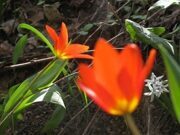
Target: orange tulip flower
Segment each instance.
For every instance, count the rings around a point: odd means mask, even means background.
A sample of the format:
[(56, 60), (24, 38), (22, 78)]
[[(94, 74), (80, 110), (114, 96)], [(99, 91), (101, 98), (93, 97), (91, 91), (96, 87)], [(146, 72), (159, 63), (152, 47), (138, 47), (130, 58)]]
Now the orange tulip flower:
[(145, 64), (143, 63), (143, 59), (140, 51), (136, 44), (129, 44), (119, 53), (113, 48), (111, 44), (107, 43), (104, 39), (100, 39), (96, 44), (94, 55), (94, 63), (93, 67), (88, 67), (88, 65), (82, 64), (79, 65), (79, 73), (80, 77), (77, 81), (77, 83), (82, 90), (91, 98), (93, 99), (96, 104), (106, 112), (113, 115), (121, 115), (133, 112), (139, 103), (144, 85), (144, 81), (149, 74), (153, 66), (156, 54), (156, 50), (151, 50), (148, 58)]
[(85, 54), (81, 54), (87, 52), (89, 48), (88, 46), (80, 44), (72, 44), (68, 43), (68, 31), (66, 26), (65, 23), (62, 23), (60, 29), (60, 34), (58, 35), (55, 30), (51, 27), (47, 25), (46, 24), (46, 29), (49, 35), (54, 43), (54, 48), (57, 56), (61, 59), (79, 58), (85, 58), (92, 59), (93, 57), (89, 55)]

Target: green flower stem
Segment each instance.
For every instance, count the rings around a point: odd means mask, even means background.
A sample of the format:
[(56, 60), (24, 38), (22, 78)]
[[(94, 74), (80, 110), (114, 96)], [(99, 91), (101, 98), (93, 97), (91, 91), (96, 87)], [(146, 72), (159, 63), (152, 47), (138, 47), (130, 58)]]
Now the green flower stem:
[(141, 135), (140, 131), (136, 125), (132, 116), (130, 115), (132, 114), (125, 114), (124, 117), (125, 121), (127, 125), (130, 129), (131, 130), (133, 135)]

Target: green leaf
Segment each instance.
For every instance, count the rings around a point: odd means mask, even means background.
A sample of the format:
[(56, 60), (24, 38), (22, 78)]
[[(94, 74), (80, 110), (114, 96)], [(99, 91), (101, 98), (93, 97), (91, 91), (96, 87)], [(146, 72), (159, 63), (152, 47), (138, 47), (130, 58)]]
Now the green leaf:
[(126, 29), (130, 35), (133, 40), (139, 40), (157, 49), (159, 49), (160, 46), (164, 46), (168, 51), (169, 52), (172, 54), (174, 54), (174, 50), (172, 45), (166, 40), (158, 36), (150, 31), (146, 28), (143, 27), (137, 23), (134, 22), (130, 20), (126, 19), (125, 23)]
[(65, 111), (66, 112), (64, 107), (60, 106), (57, 106), (51, 117), (46, 123), (43, 129), (42, 128), (42, 133), (49, 133), (53, 130), (58, 127), (58, 126), (61, 122), (63, 119), (65, 115)]
[(149, 11), (159, 7), (163, 9), (165, 9), (174, 4), (180, 5), (180, 0), (160, 0), (155, 3), (148, 9)]
[(178, 121), (180, 122), (180, 106), (179, 102), (180, 96), (180, 82), (179, 84), (180, 78), (180, 65), (178, 65), (178, 64), (175, 60), (168, 52), (163, 46), (160, 46), (160, 52), (162, 56), (163, 60), (164, 61), (167, 72), (169, 86), (170, 88), (170, 92), (171, 98), (173, 105)]
[(145, 20), (147, 16), (145, 15), (132, 15), (131, 17), (132, 19), (136, 19)]
[(50, 49), (55, 56), (56, 54), (54, 51), (54, 49), (52, 45), (46, 37), (39, 31), (30, 25), (24, 23), (20, 23), (22, 24), (19, 24), (18, 29), (21, 29), (19, 28), (30, 30), (32, 32), (38, 37), (45, 43), (46, 43), (46, 44)]
[(53, 61), (47, 66), (42, 70), (36, 74), (30, 77), (21, 83), (20, 85), (11, 96), (7, 102), (7, 104), (5, 106), (4, 113), (3, 117), (13, 110), (19, 103), (20, 101), (21, 103), (22, 98), (24, 98), (31, 95), (40, 90), (41, 90), (46, 87), (50, 86), (53, 82), (59, 75), (66, 64), (66, 61), (61, 61), (58, 59), (57, 59)]
[(11, 96), (19, 86), (21, 84), (17, 84), (9, 88), (8, 93), (5, 98), (3, 104), (5, 108), (5, 106)]
[(79, 32), (77, 33), (84, 36), (88, 34), (88, 32), (83, 31), (81, 31)]
[(16, 64), (20, 56), (21, 57), (22, 56), (24, 47), (27, 43), (27, 35), (25, 35), (21, 37), (16, 44), (15, 48), (13, 52), (13, 64)]
[(148, 29), (148, 30), (155, 34), (159, 36), (163, 34), (165, 31), (165, 27), (151, 27), (146, 29)]
[(180, 65), (180, 46), (178, 49), (178, 62)]
[(19, 114), (15, 115), (14, 119), (17, 121), (18, 120), (24, 120), (24, 116), (23, 113), (17, 113)]
[(17, 85), (13, 85), (13, 86), (9, 88), (8, 95), (10, 98), (11, 96), (19, 86), (21, 84), (15, 84)]
[(55, 81), (56, 79), (64, 69), (64, 68), (66, 65), (67, 61), (62, 61), (58, 59), (52, 64), (47, 67), (46, 71), (42, 72), (40, 76), (39, 75), (37, 79), (36, 77), (36, 81), (33, 81), (35, 82), (31, 85), (31, 89), (32, 91), (38, 89), (43, 89), (43, 88), (48, 86), (52, 84), (51, 83)]
[(81, 35), (87, 35), (90, 29), (93, 29), (91, 28), (95, 25), (91, 23), (90, 24), (86, 24), (83, 28), (82, 27), (78, 33)]
[(95, 25), (91, 23), (90, 24), (86, 24), (83, 28), (82, 31), (86, 31), (87, 32)]
[(59, 91), (60, 91), (59, 87), (57, 85), (53, 84), (53, 85), (48, 88), (47, 88), (36, 93), (24, 99), (21, 103), (16, 109), (14, 113), (15, 113), (19, 112), (25, 108), (26, 108), (33, 104), (33, 103), (42, 102), (47, 102), (60, 105), (60, 107), (61, 105), (64, 109), (65, 107), (63, 100)]
[(3, 112), (3, 107), (4, 109), (3, 105), (0, 104), (0, 116)]

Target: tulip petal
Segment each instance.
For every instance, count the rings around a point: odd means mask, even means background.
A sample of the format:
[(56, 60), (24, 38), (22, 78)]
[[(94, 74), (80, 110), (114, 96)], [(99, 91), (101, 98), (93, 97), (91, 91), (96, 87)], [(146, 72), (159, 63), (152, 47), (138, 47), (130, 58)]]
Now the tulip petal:
[[(107, 92), (102, 89), (104, 88), (98, 87), (98, 88), (103, 91), (101, 93), (99, 93), (96, 91), (94, 90), (96, 89), (92, 89), (88, 87), (79, 81), (78, 80), (78, 84), (83, 91), (98, 105), (101, 109), (108, 113), (112, 115), (121, 115), (124, 113), (120, 108), (120, 107), (117, 108), (116, 104), (117, 105), (112, 96), (111, 98), (110, 95), (106, 93)], [(112, 102), (113, 101), (115, 102)]]
[(67, 55), (68, 59), (75, 58), (80, 58), (93, 59), (94, 57), (90, 55), (86, 54), (75, 54), (77, 55), (71, 55), (68, 56)]
[(46, 24), (46, 29), (49, 35), (53, 41), (54, 43), (54, 48), (58, 56), (61, 52), (62, 52), (59, 39), (57, 34), (55, 30), (51, 27), (47, 25)]
[(64, 22), (62, 22), (60, 29), (59, 39), (62, 51), (64, 49), (65, 49), (68, 44), (68, 31), (66, 26)]
[(108, 43), (103, 39), (99, 39), (96, 44), (96, 46), (94, 54), (94, 69), (96, 81), (105, 88), (111, 93), (111, 96), (116, 98), (117, 99), (122, 97), (122, 94), (120, 90), (119, 89), (118, 83), (117, 81), (120, 68), (119, 61), (120, 61), (118, 56), (119, 56), (117, 51)]
[(137, 88), (137, 84), (139, 79), (139, 75), (143, 67), (143, 61), (142, 57), (141, 52), (138, 47), (137, 45), (133, 44), (128, 44), (128, 45), (124, 47), (124, 49), (119, 55), (121, 64), (123, 65), (122, 70), (120, 71), (118, 79), (119, 79), (119, 85), (124, 93), (128, 99), (132, 98), (133, 95), (135, 95), (139, 97), (141, 94), (141, 90)]
[(89, 48), (89, 46), (78, 44), (72, 44), (68, 46), (64, 51), (66, 57), (69, 58), (82, 58), (93, 59), (93, 57), (89, 55), (85, 54), (80, 54), (86, 52)]
[(118, 77), (118, 81), (119, 87), (122, 92), (122, 94), (123, 92), (125, 97), (129, 102), (133, 97), (133, 96), (137, 95), (136, 94), (133, 89), (134, 89), (133, 85), (133, 81), (130, 74), (129, 73), (126, 68), (122, 68), (120, 72)]
[(141, 72), (138, 80), (139, 80), (138, 84), (138, 88), (141, 89), (142, 89), (144, 85), (143, 86), (144, 82), (144, 81), (150, 73), (153, 67), (156, 56), (156, 52), (157, 53), (155, 49), (152, 49), (150, 52), (150, 53), (146, 62)]
[[(96, 104), (100, 106), (102, 109), (108, 113), (115, 115), (121, 115), (123, 112), (120, 111), (122, 110), (115, 110), (117, 104), (114, 98), (112, 97), (111, 96), (107, 90), (108, 89), (105, 89), (98, 84), (96, 83), (94, 75), (93, 69), (88, 67), (87, 65), (81, 64), (79, 66), (79, 72), (80, 78), (77, 82), (81, 89), (86, 93), (87, 93), (90, 98), (94, 100)], [(117, 113), (118, 111), (118, 114)]]
[(78, 54), (86, 52), (89, 48), (89, 46), (78, 44), (70, 44), (64, 51), (67, 55), (76, 54)]
[(124, 69), (126, 69), (128, 73), (132, 79), (133, 82), (131, 83), (136, 83), (136, 81), (138, 78), (139, 74), (142, 69), (143, 65), (143, 61), (142, 57), (141, 52), (138, 47), (137, 45), (133, 44), (129, 44), (127, 45), (126, 45), (120, 54), (120, 60), (122, 64)]
[(47, 32), (48, 32), (49, 35), (52, 40), (53, 40), (54, 44), (56, 44), (58, 39), (58, 36), (56, 32), (53, 28), (48, 25), (45, 26)]
[(94, 74), (92, 68), (90, 68), (85, 64), (79, 64), (78, 71), (79, 69), (79, 75), (81, 79), (80, 79), (83, 83), (84, 84), (88, 87), (94, 88), (95, 87), (94, 78)]

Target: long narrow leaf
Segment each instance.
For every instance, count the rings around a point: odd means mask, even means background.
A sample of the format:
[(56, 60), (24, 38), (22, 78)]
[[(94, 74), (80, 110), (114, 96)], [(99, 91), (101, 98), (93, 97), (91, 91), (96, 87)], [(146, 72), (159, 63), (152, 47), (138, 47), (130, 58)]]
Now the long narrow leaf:
[(41, 32), (30, 25), (29, 25), (25, 23), (21, 23), (20, 25), (19, 23), (18, 30), (20, 28), (30, 30), (32, 32), (37, 36), (45, 43), (46, 43), (46, 44), (50, 49), (55, 56), (55, 53), (52, 45), (49, 41)]
[(46, 123), (43, 129), (42, 130), (43, 133), (50, 133), (53, 129), (57, 128), (60, 123), (63, 119), (65, 115), (65, 108), (61, 106), (57, 106), (51, 117)]
[(21, 37), (16, 44), (15, 48), (13, 52), (13, 64), (16, 64), (20, 56), (22, 56), (24, 47), (27, 43), (27, 35), (25, 35)]
[(164, 62), (166, 67), (167, 71), (169, 86), (171, 91), (170, 92), (171, 98), (173, 105), (178, 121), (180, 122), (180, 106), (179, 102), (180, 96), (180, 65), (178, 65), (178, 64), (163, 46), (160, 46), (160, 51)]

